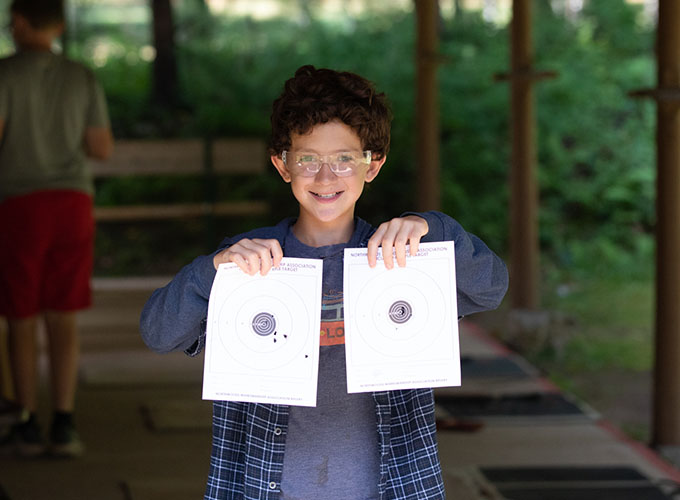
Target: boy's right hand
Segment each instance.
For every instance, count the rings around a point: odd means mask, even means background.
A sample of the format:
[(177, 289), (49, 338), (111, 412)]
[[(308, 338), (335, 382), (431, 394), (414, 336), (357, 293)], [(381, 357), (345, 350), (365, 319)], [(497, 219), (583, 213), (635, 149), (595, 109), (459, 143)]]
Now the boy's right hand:
[(274, 239), (242, 239), (233, 245), (215, 255), (213, 261), (216, 270), (220, 264), (231, 262), (235, 263), (240, 269), (250, 275), (254, 275), (259, 271), (263, 276), (267, 274), (271, 268), (279, 265), (283, 256), (283, 252), (278, 240)]

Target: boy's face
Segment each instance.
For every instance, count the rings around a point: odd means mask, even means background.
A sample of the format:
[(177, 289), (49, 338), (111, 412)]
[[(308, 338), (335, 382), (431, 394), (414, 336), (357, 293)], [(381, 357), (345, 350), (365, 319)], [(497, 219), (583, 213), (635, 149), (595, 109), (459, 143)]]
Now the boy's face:
[(305, 218), (306, 222), (339, 225), (351, 223), (354, 216), (354, 207), (362, 192), (365, 182), (371, 182), (377, 175), (385, 160), (385, 156), (380, 160), (360, 165), (351, 176), (341, 177), (332, 172), (329, 165), (324, 163), (316, 174), (311, 177), (302, 176), (291, 167), (295, 155), (301, 153), (310, 153), (322, 155), (350, 152), (360, 155), (362, 150), (361, 138), (350, 127), (339, 121), (334, 121), (317, 125), (308, 134), (291, 136), (291, 148), (287, 153), (289, 159), (287, 166), (280, 157), (273, 156), (272, 161), (285, 182), (291, 183), (293, 194), (300, 205), (300, 219)]

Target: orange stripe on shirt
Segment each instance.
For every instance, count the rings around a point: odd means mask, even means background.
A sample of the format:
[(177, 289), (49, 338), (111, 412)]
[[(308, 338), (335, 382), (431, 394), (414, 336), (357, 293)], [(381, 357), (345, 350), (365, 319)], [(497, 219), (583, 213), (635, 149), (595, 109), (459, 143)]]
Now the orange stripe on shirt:
[(338, 321), (321, 321), (320, 342), (321, 346), (341, 345), (345, 343), (344, 330), (344, 320)]

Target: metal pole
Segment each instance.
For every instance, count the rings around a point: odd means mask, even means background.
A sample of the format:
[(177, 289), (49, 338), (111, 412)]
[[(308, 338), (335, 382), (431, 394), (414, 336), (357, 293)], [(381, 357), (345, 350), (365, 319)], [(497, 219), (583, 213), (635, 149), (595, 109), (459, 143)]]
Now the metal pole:
[(417, 206), (420, 211), (440, 209), (441, 203), (440, 178), (440, 144), (439, 105), (437, 75), (438, 57), (438, 34), (437, 30), (438, 16), (438, 0), (415, 0), (417, 29), (416, 66), (417, 70), (416, 109), (417, 143), (416, 151), (417, 155), (416, 165), (417, 169)]
[(510, 187), (511, 191), (510, 214), (510, 245), (511, 299), (514, 308), (535, 309), (539, 306), (538, 284), (539, 280), (539, 259), (537, 214), (538, 208), (538, 194), (535, 168), (535, 137), (532, 66), (533, 62), (531, 28), (531, 0), (514, 0), (511, 28), (511, 105), (512, 137)]
[[(679, 103), (677, 93), (674, 99), (657, 99), (657, 241), (656, 264), (656, 323), (653, 412), (653, 444), (657, 446), (680, 446), (680, 124)], [(658, 89), (680, 89), (680, 3), (675, 0), (659, 0), (657, 44), (658, 76)]]

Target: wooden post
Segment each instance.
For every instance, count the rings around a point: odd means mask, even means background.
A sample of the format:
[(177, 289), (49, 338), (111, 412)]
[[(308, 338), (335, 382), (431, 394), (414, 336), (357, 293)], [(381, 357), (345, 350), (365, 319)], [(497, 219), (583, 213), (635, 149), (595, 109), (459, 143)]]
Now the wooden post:
[(511, 299), (514, 308), (535, 309), (539, 307), (539, 258), (538, 235), (538, 194), (535, 168), (535, 136), (532, 65), (533, 61), (531, 27), (531, 0), (514, 0), (511, 28), (511, 119), (512, 136), (510, 188), (510, 245)]
[(179, 99), (178, 92), (178, 75), (175, 46), (175, 35), (172, 4), (170, 0), (152, 0), (153, 26), (153, 37), (156, 54), (153, 63), (153, 92), (152, 101), (163, 107), (172, 107), (177, 105)]
[(657, 241), (656, 264), (656, 325), (653, 412), (653, 444), (657, 446), (680, 446), (680, 113), (680, 3), (675, 0), (659, 0), (657, 44), (658, 74), (658, 91), (669, 91), (657, 98)]
[(417, 179), (417, 206), (419, 211), (436, 210), (440, 209), (441, 203), (440, 174), (440, 135), (438, 85), (437, 81), (438, 53), (438, 0), (415, 0), (417, 29), (416, 67), (417, 71), (416, 115), (417, 139), (416, 155)]
[(4, 318), (0, 317), (0, 397), (12, 400), (14, 399), (14, 393), (12, 377), (10, 367), (8, 340), (8, 333), (6, 327), (6, 322)]

